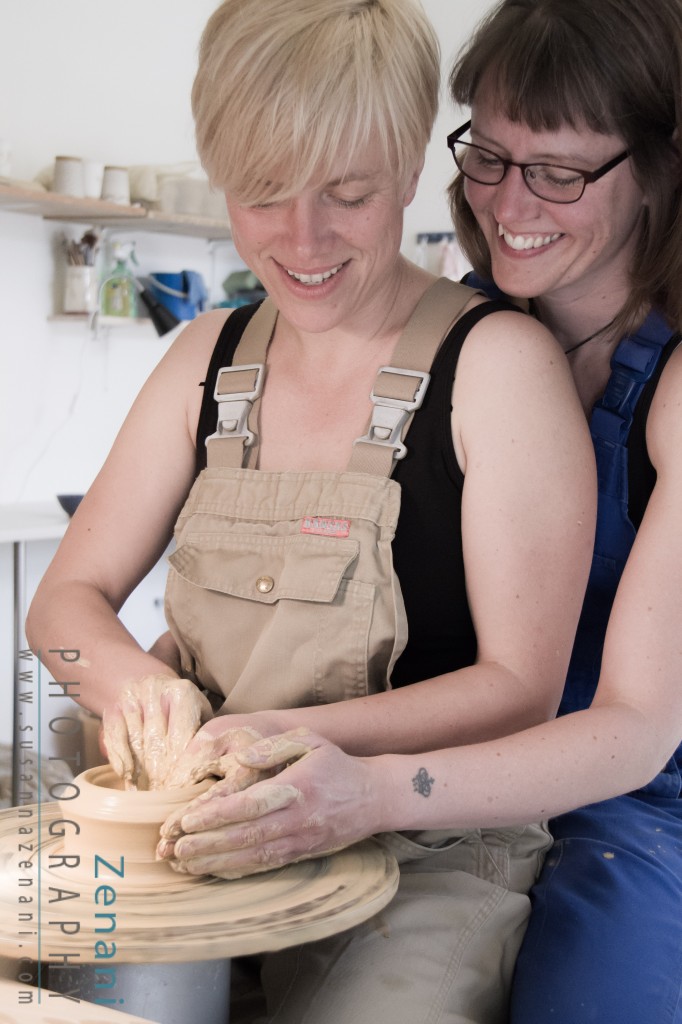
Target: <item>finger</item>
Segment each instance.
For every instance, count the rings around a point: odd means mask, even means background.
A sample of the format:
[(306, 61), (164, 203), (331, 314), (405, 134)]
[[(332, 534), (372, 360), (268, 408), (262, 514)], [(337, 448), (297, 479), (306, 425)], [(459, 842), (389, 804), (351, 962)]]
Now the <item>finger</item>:
[(162, 824), (160, 828), (160, 833), (162, 840), (175, 840), (184, 834), (180, 823), (186, 808), (180, 808), (173, 811)]
[(124, 691), (119, 700), (119, 709), (124, 720), (127, 733), (127, 742), (132, 755), (133, 765), (132, 782), (142, 788), (146, 778), (144, 759), (144, 734), (142, 710), (138, 701), (131, 691)]
[[(216, 736), (204, 728), (196, 734), (176, 763), (169, 771), (166, 782), (167, 789), (199, 782), (211, 776), (219, 778), (236, 768), (231, 751), (251, 745), (263, 737), (254, 729), (247, 726), (224, 731)], [(248, 784), (265, 776), (261, 775), (249, 776)]]
[(164, 688), (164, 697), (168, 703), (167, 740), (169, 754), (174, 758), (182, 754), (199, 729), (202, 722), (211, 717), (211, 707), (206, 697), (192, 684), (182, 680), (174, 684), (167, 684)]
[(168, 863), (173, 870), (178, 873), (187, 874), (189, 873), (186, 866), (175, 860), (170, 859)]
[(115, 773), (127, 783), (132, 782), (135, 771), (133, 755), (130, 748), (126, 722), (119, 707), (115, 706), (104, 711), (102, 725), (102, 734), (107, 757)]
[(171, 839), (162, 838), (158, 843), (156, 848), (155, 855), (155, 860), (169, 860), (174, 857), (175, 841)]
[(299, 759), (318, 747), (322, 741), (312, 733), (303, 728), (259, 740), (243, 750), (238, 751), (236, 755), (242, 765), (264, 768), (272, 768), (281, 767), (291, 761)]
[(294, 786), (263, 782), (239, 793), (204, 802), (200, 796), (186, 810), (181, 819), (181, 826), (185, 833), (198, 832), (241, 821), (249, 821), (289, 806), (300, 799), (300, 791)]
[(169, 771), (166, 780), (165, 787), (169, 789), (185, 787), (196, 784), (212, 776), (217, 776), (217, 770), (220, 759), (215, 759), (211, 761), (196, 762), (191, 758), (182, 756)]
[(295, 850), (291, 837), (286, 836), (266, 842), (259, 846), (219, 853), (188, 857), (177, 855), (174, 862), (182, 872), (196, 876), (209, 874), (226, 879), (237, 879), (244, 876), (278, 869), (288, 864), (302, 861), (324, 855), (315, 850), (305, 851)]
[(220, 752), (218, 740), (209, 734), (199, 731), (183, 753), (169, 770), (167, 778), (167, 788), (173, 788), (196, 783), (212, 775), (216, 775), (220, 757)]
[(143, 762), (149, 778), (149, 789), (158, 789), (163, 787), (168, 765), (168, 725), (167, 714), (162, 704), (163, 689), (160, 685), (151, 679), (142, 696), (143, 722), (143, 741), (144, 745)]
[[(187, 811), (200, 806), (207, 801), (225, 794), (225, 785), (224, 780), (220, 780), (188, 804), (173, 811), (161, 825), (160, 832), (161, 837), (167, 839), (175, 839), (184, 834), (181, 823), (182, 818)], [(228, 795), (233, 792), (228, 783)]]
[(187, 805), (172, 812), (161, 826), (160, 833), (163, 838), (176, 838), (184, 833), (181, 824), (182, 817), (188, 812), (192, 812), (196, 808), (201, 809), (206, 802), (222, 797), (229, 796), (242, 791), (254, 783), (269, 777), (268, 773), (247, 769), (237, 766), (238, 771), (231, 773), (227, 779), (221, 779)]
[(222, 780), (220, 784), (220, 795), (227, 796), (245, 790), (253, 785), (270, 777), (272, 773), (270, 770), (263, 770), (259, 768), (245, 767), (239, 763), (235, 754), (225, 754), (219, 761), (215, 774)]

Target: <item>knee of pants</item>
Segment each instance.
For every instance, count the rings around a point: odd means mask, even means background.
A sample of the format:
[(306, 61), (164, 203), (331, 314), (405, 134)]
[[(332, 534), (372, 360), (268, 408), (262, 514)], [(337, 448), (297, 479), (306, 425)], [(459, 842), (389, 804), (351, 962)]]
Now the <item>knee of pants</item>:
[(682, 850), (674, 863), (666, 862), (653, 843), (648, 852), (588, 839), (571, 838), (557, 842), (532, 893), (532, 914), (515, 971), (512, 993), (511, 1024), (586, 1024), (592, 1022), (682, 1024), (680, 997), (682, 982), (682, 863)]

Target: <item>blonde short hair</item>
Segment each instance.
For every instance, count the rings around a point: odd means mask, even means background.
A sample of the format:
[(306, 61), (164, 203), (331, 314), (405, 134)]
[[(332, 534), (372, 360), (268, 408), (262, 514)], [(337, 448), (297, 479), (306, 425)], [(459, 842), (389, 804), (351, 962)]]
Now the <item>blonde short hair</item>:
[(198, 70), (191, 95), (199, 156), (213, 184), (248, 204), (283, 198), (328, 181), (341, 156), (347, 169), (368, 143), (378, 141), (388, 165), (394, 168), (397, 179), (407, 181), (422, 161), (438, 107), (440, 56), (436, 35), (417, 0), (224, 0), (208, 21), (201, 39)]

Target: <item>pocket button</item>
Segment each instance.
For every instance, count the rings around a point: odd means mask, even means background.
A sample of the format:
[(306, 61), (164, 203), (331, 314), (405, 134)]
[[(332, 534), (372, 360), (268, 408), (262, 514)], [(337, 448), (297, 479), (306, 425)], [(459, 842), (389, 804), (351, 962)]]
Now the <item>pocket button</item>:
[(274, 581), (272, 577), (268, 576), (262, 576), (257, 579), (256, 584), (256, 588), (260, 593), (265, 594), (271, 592), (274, 586)]

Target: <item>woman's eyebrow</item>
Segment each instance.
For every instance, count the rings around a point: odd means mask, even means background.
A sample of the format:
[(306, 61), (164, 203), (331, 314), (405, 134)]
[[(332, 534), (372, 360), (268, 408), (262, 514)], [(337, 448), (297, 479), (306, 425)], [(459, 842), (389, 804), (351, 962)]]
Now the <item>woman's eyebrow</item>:
[[(555, 152), (537, 152), (532, 158), (523, 162), (544, 163), (548, 163), (563, 166), (569, 166), (574, 163), (577, 165), (585, 165), (587, 161), (584, 153), (579, 154), (575, 153), (563, 152), (559, 154)], [(495, 140), (487, 136), (479, 130), (472, 128), (470, 132), (472, 139), (475, 137), (475, 142), (483, 148), (491, 147), (495, 150), (505, 151), (505, 147)]]

